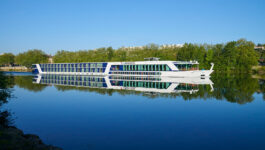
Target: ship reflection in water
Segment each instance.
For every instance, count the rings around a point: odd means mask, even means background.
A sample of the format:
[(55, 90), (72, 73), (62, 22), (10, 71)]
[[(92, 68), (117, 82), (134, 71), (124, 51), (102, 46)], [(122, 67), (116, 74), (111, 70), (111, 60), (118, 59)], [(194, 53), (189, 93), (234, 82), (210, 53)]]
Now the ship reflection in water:
[(212, 92), (213, 90), (213, 82), (208, 78), (181, 78), (159, 77), (146, 77), (124, 76), (94, 76), (72, 75), (46, 74), (43, 74), (41, 75), (36, 75), (33, 79), (33, 83), (42, 84), (54, 85), (71, 86), (77, 87), (98, 88), (106, 89), (123, 90), (132, 90), (142, 92), (147, 94), (166, 93), (188, 93), (192, 94), (199, 91), (199, 85), (210, 85)]

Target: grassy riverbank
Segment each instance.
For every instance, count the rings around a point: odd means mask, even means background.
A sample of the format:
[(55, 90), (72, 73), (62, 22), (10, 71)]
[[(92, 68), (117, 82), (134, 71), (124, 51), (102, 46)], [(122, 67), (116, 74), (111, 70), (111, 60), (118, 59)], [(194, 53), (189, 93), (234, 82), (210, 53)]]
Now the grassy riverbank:
[(0, 71), (4, 71), (4, 72), (8, 71), (21, 72), (31, 72), (32, 70), (26, 67), (22, 66), (17, 66), (19, 67), (0, 67)]

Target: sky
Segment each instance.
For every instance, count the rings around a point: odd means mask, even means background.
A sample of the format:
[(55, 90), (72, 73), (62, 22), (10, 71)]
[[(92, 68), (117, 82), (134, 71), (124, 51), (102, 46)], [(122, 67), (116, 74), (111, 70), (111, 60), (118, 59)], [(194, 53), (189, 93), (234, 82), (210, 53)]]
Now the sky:
[(0, 53), (9, 52), (16, 54), (32, 49), (40, 49), (44, 51), (48, 54), (54, 54), (59, 50), (68, 50), (73, 51), (111, 46), (114, 48), (133, 46), (140, 46), (152, 43), (159, 44), (169, 44), (196, 43), (201, 44), (206, 43), (211, 44), (222, 43), (243, 38), (253, 41), (255, 43), (265, 43), (265, 0), (129, 0), (27, 0), (0, 0)]

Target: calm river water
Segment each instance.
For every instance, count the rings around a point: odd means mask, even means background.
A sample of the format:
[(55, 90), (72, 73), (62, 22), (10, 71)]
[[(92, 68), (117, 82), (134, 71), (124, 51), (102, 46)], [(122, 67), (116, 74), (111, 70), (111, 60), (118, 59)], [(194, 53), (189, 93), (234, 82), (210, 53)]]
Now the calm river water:
[(211, 150), (224, 149), (234, 149), (265, 150), (265, 94), (264, 80), (254, 79), (249, 76), (226, 76), (216, 75), (208, 79), (186, 79), (115, 77), (63, 76), (56, 75), (38, 76), (33, 76), (30, 74), (22, 74), (14, 73), (10, 76), (13, 98), (3, 107), (12, 113), (14, 125), (26, 133), (36, 134), (42, 139), (45, 144), (49, 144), (60, 147), (66, 150), (105, 150), (109, 149), (120, 150), (157, 150), (178, 150), (195, 149)]

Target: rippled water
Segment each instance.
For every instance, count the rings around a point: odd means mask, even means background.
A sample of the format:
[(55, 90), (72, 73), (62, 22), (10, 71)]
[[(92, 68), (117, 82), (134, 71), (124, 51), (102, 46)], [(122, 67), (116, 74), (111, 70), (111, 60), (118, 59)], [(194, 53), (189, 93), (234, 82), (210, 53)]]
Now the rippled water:
[(22, 76), (15, 73), (10, 79), (14, 97), (4, 107), (10, 111), (14, 120), (14, 125), (21, 129), (26, 133), (37, 134), (47, 144), (51, 144), (67, 150), (79, 149), (83, 150), (90, 149), (96, 150), (101, 149), (123, 149), (182, 149), (265, 149), (265, 144), (264, 140), (265, 134), (265, 120), (264, 81), (246, 76), (241, 77), (235, 76), (220, 76), (216, 75), (209, 79), (203, 79), (177, 80), (150, 78), (146, 79), (130, 78), (63, 76), (34, 76), (26, 74)]

